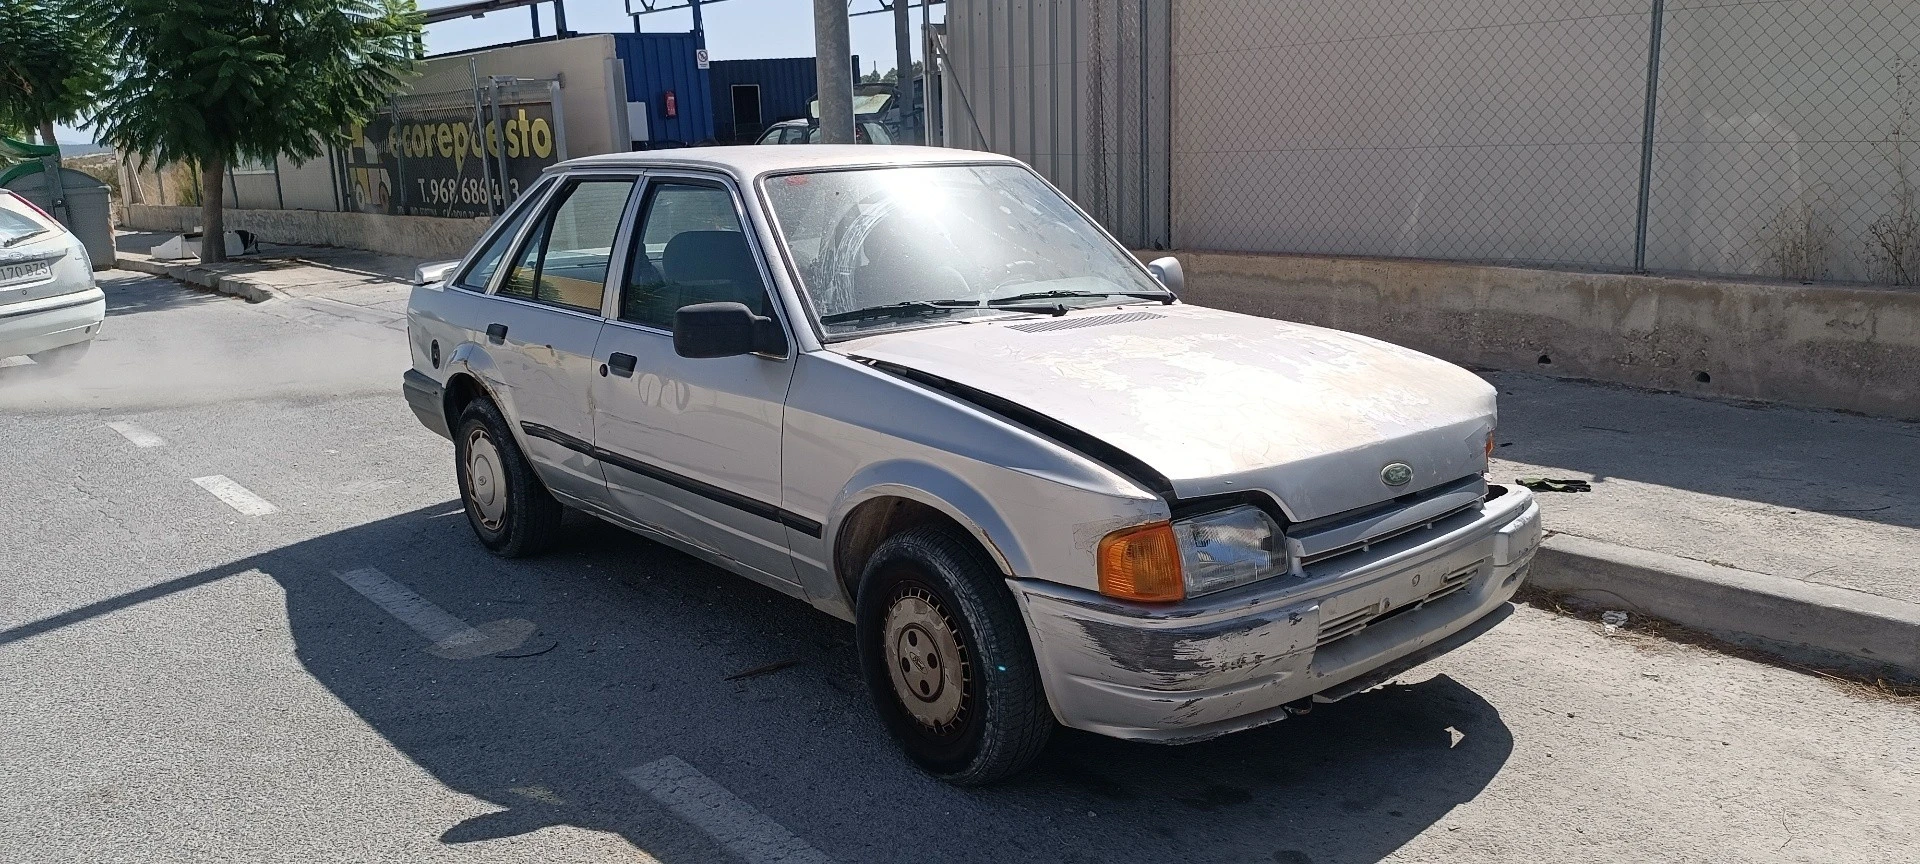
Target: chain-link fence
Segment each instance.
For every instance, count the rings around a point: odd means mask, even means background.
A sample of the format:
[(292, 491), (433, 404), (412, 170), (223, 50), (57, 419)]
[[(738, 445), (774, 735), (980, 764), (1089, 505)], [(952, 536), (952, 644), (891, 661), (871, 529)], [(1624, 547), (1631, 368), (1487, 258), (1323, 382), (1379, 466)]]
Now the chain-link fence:
[(948, 16), (950, 79), (966, 90), (947, 106), (948, 143), (1010, 153), (1033, 163), (1131, 244), (1253, 252), (1411, 257), (1614, 270), (1644, 270), (1906, 283), (1920, 278), (1920, 2), (1900, 0), (953, 0)]

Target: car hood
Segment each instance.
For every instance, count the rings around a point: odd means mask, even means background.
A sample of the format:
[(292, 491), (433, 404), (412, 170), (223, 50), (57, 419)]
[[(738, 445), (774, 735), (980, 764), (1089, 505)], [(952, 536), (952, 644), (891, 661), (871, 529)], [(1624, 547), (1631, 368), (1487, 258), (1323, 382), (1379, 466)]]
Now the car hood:
[[(1479, 377), (1457, 366), (1399, 346), (1346, 332), (1180, 304), (1084, 310), (1063, 317), (994, 319), (871, 336), (829, 346), (852, 357), (902, 367), (1004, 399), (1112, 445), (1164, 475), (1180, 499), (1261, 489), (1273, 495), (1295, 522), (1315, 519), (1405, 495), (1486, 470), (1485, 443), (1495, 421), (1495, 390)], [(1387, 486), (1382, 469), (1396, 461), (1412, 467), (1412, 480), (1400, 486)]]

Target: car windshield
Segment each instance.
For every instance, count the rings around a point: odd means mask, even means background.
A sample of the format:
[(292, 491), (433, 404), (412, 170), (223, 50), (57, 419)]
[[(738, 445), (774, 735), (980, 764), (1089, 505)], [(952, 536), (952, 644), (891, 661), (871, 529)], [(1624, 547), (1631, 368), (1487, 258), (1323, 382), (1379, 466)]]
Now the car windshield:
[(1139, 297), (1166, 297), (1165, 290), (1064, 199), (1024, 167), (950, 165), (831, 171), (773, 176), (764, 189), (815, 315), (828, 337), (1041, 308), (1127, 302)]

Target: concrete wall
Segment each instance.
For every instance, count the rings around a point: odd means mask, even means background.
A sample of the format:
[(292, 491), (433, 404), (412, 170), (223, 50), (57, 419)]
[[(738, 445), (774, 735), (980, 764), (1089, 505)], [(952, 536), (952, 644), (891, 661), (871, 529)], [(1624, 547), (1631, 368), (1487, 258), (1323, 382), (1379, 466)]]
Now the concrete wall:
[(1464, 365), (1596, 379), (1704, 395), (1763, 399), (1920, 420), (1920, 290), (1853, 288), (1567, 272), (1422, 261), (1179, 252), (1188, 282), (1184, 298), (1194, 303), (1358, 332), (1411, 347)]
[[(224, 214), (228, 230), (250, 230), (269, 242), (345, 247), (433, 260), (462, 258), (484, 230), (488, 219), (449, 219), (343, 212), (231, 209)], [(186, 232), (199, 229), (201, 211), (196, 207), (130, 205), (127, 209), (127, 226), (141, 231)]]
[(304, 210), (339, 210), (339, 191), (337, 172), (330, 154), (298, 164), (284, 156), (277, 161), (280, 178), (280, 191), (285, 208)]
[(277, 176), (270, 171), (247, 170), (231, 172), (224, 185), (226, 206), (237, 208), (275, 208), (280, 206), (280, 199)]

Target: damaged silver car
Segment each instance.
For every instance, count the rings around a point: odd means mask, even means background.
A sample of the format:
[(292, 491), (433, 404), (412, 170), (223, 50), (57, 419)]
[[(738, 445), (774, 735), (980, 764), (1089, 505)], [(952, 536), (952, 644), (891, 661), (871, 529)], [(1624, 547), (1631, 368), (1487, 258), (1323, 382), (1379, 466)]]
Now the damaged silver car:
[(1483, 480), (1495, 422), (1495, 390), (1471, 373), (1422, 354), (1356, 335), (1184, 304), (1177, 260), (1143, 265), (1023, 163), (987, 154), (919, 147), (710, 148), (585, 158), (554, 167), (460, 263), (423, 269), (411, 301), (407, 397), (423, 424), (452, 439), (465, 512), (481, 544), (503, 556), (531, 555), (553, 543), (564, 507), (591, 513), (850, 620), (877, 711), (909, 757), (953, 783), (985, 783), (1018, 772), (1040, 753), (1056, 723), (1130, 740), (1185, 743), (1261, 725), (1370, 687), (1497, 624), (1527, 571), (1541, 532), (1532, 494)]

